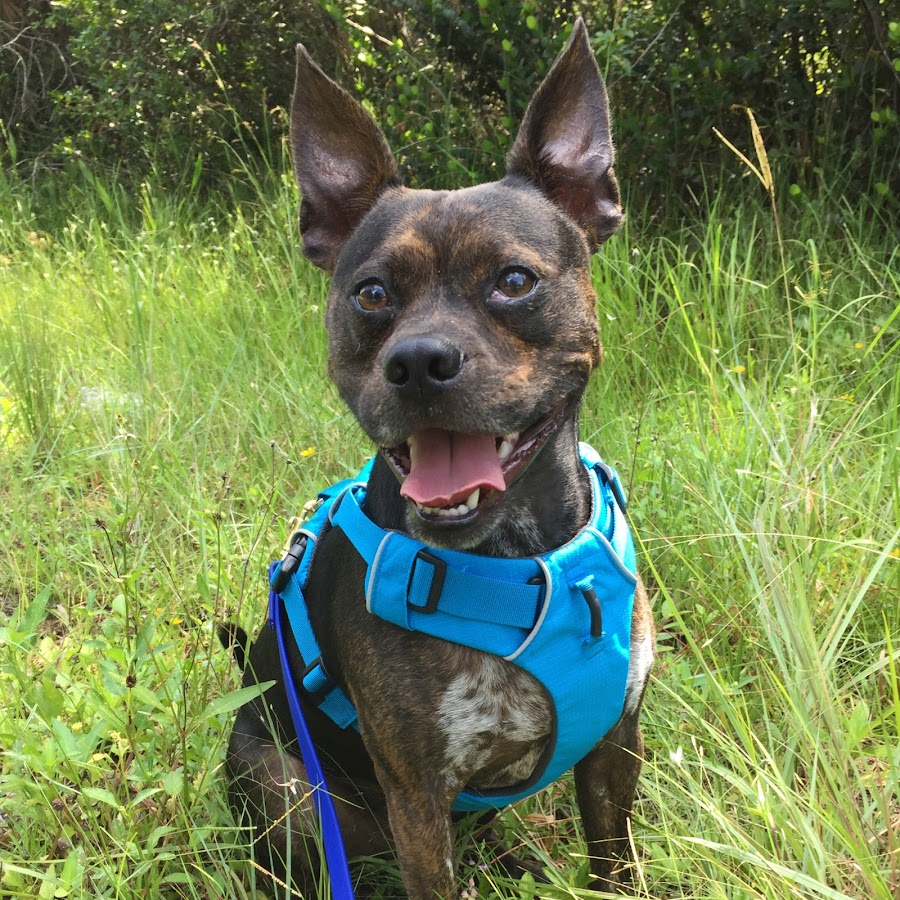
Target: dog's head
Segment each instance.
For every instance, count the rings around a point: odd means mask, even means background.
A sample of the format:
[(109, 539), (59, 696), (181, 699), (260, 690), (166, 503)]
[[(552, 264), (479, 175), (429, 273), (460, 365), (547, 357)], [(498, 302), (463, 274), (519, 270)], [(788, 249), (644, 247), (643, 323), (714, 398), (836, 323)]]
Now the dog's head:
[(579, 19), (568, 44), (529, 104), (502, 181), (454, 191), (411, 190), (403, 187), (385, 138), (365, 108), (321, 72), (300, 46), (290, 132), (296, 172), (302, 195), (300, 225), (305, 255), (333, 275), (326, 317), (329, 340), (329, 371), (345, 401), (394, 469), (407, 502), (407, 527), (415, 536), (435, 545), (473, 547), (510, 514), (510, 499), (526, 485), (531, 465), (548, 445), (563, 439), (574, 444), (576, 413), (591, 370), (601, 359), (594, 295), (590, 277), (590, 255), (621, 222), (605, 87), (591, 52), (584, 23)]

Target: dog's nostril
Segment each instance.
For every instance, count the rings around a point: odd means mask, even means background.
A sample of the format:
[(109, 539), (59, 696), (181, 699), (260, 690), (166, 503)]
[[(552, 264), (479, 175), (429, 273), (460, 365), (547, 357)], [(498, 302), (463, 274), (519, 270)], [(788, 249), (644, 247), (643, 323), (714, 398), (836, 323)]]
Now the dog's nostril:
[(401, 339), (393, 348), (384, 366), (384, 376), (387, 382), (395, 387), (422, 393), (432, 392), (446, 388), (459, 374), (463, 366), (464, 358), (460, 350), (444, 338), (419, 336)]
[(462, 355), (459, 350), (451, 345), (448, 345), (445, 352), (435, 355), (430, 361), (428, 367), (428, 376), (435, 381), (449, 381), (459, 374), (462, 364)]
[(405, 385), (409, 379), (409, 372), (405, 364), (398, 358), (392, 356), (387, 362), (385, 366), (385, 376), (388, 382), (394, 386), (401, 387)]

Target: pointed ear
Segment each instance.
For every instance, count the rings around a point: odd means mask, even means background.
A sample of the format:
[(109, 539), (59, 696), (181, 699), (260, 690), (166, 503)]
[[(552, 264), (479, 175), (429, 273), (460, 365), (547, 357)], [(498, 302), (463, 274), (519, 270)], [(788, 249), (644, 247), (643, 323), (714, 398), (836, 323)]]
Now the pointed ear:
[(531, 101), (508, 159), (506, 173), (527, 178), (581, 227), (594, 250), (614, 232), (623, 219), (617, 182), (612, 169), (614, 154), (606, 89), (590, 47), (586, 28), (582, 19), (578, 17), (569, 41)]
[(400, 183), (396, 164), (384, 136), (371, 116), (360, 103), (323, 73), (302, 45), (298, 45), (295, 87), (292, 101), (290, 134), (295, 173), (301, 192), (300, 227), (305, 255), (315, 264), (329, 271), (333, 270), (343, 244), (386, 187)]

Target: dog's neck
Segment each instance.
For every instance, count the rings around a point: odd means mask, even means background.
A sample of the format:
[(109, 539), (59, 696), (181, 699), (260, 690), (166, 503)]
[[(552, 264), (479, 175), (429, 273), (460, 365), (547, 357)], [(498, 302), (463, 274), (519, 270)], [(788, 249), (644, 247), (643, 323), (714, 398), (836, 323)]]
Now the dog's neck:
[[(482, 555), (504, 558), (530, 557), (562, 546), (582, 528), (590, 516), (591, 502), (589, 480), (578, 453), (577, 420), (572, 418), (563, 424), (525, 471), (508, 489), (497, 525), (483, 542), (465, 550)], [(365, 504), (365, 512), (379, 527), (406, 533), (406, 502), (400, 495), (398, 481), (379, 453), (369, 480)]]

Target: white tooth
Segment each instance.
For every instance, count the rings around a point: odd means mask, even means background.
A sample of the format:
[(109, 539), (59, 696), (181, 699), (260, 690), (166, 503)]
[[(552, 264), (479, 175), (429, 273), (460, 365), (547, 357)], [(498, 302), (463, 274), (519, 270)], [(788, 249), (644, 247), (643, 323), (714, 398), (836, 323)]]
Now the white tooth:
[(468, 513), (470, 508), (465, 504), (460, 504), (455, 510), (458, 515), (464, 515)]
[(476, 488), (469, 496), (466, 501), (466, 505), (470, 511), (475, 509), (478, 504), (480, 497), (480, 488)]
[(514, 432), (505, 436), (505, 439), (513, 446), (520, 436), (520, 432)]
[(506, 439), (504, 439), (497, 451), (500, 461), (504, 461), (510, 454), (512, 450), (512, 444)]

